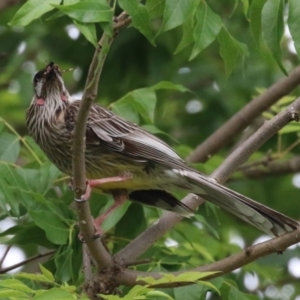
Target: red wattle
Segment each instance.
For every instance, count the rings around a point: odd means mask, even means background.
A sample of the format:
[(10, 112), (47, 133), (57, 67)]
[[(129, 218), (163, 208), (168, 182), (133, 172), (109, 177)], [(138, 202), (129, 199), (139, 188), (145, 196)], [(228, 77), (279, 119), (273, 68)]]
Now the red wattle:
[(40, 106), (44, 105), (45, 103), (45, 99), (43, 98), (37, 98), (36, 100), (36, 104)]
[(67, 96), (63, 94), (61, 96), (61, 100), (63, 101), (67, 101)]

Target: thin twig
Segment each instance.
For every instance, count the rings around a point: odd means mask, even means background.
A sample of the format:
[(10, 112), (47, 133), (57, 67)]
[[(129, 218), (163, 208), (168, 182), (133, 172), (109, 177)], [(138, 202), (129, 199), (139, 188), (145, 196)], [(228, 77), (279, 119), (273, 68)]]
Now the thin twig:
[(12, 246), (13, 245), (8, 245), (0, 261), (0, 271), (2, 268), (2, 266), (5, 259)]
[(8, 267), (0, 270), (0, 274), (4, 274), (14, 269), (22, 266), (32, 261), (48, 256), (53, 254), (57, 251), (50, 251), (48, 252), (43, 254), (39, 254), (31, 258), (27, 259), (23, 261)]

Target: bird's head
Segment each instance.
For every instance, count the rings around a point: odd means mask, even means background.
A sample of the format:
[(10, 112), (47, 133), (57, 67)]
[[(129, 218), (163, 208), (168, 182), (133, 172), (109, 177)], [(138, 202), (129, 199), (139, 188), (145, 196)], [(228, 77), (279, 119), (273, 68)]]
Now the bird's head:
[(49, 101), (61, 101), (68, 102), (70, 96), (69, 95), (65, 87), (61, 72), (58, 66), (51, 61), (45, 68), (40, 71), (34, 76), (33, 83), (35, 96), (35, 100), (37, 105), (43, 105)]

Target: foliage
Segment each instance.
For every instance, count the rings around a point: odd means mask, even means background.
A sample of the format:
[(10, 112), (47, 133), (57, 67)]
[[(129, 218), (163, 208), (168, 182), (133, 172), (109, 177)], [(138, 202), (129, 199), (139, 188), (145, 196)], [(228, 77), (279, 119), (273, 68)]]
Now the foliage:
[[(44, 61), (53, 60), (64, 69), (76, 66), (74, 73), (66, 72), (64, 76), (71, 93), (81, 93), (94, 48), (102, 33), (112, 34), (112, 16), (126, 9), (132, 19), (131, 28), (121, 30), (109, 53), (100, 83), (98, 102), (111, 108), (115, 113), (142, 126), (165, 139), (183, 156), (187, 156), (195, 147), (251, 99), (257, 88), (267, 88), (298, 63), (297, 55), (289, 51), (289, 38), (283, 34), (286, 25), (290, 30), (295, 47), (299, 54), (300, 42), (298, 34), (300, 2), (296, 0), (273, 0), (231, 1), (117, 0), (110, 7), (105, 0), (70, 0), (58, 1), (30, 0), (22, 5), (13, 6), (0, 13), (0, 96), (0, 220), (13, 220), (14, 225), (0, 233), (1, 242), (9, 247), (18, 247), (29, 257), (37, 256), (35, 261), (39, 260), (39, 253), (49, 253), (40, 268), (25, 265), (23, 273), (4, 276), (0, 284), (0, 299), (86, 299), (80, 295), (84, 279), (82, 273), (82, 246), (77, 237), (76, 215), (72, 208), (73, 197), (66, 187), (68, 179), (49, 163), (44, 154), (27, 134), (24, 125), (24, 112), (32, 96), (31, 80), (34, 73), (44, 65)], [(132, 267), (137, 270), (163, 272), (184, 270), (216, 261), (238, 251), (239, 247), (233, 243), (235, 238), (248, 247), (259, 237), (260, 232), (207, 204), (200, 208), (194, 218), (184, 220), (153, 245), (141, 258), (151, 258), (151, 263)], [(286, 267), (291, 258), (299, 256), (299, 247), (294, 247), (276, 258), (272, 255), (251, 264), (239, 271), (210, 281), (178, 288), (160, 289), (148, 286), (123, 287), (123, 296), (105, 295), (103, 299), (204, 299), (210, 290), (214, 299), (257, 299), (257, 293), (265, 298), (293, 299), (300, 291)], [(241, 180), (230, 182), (232, 188), (298, 219), (298, 192), (291, 182), (291, 175), (279, 178), (265, 178), (259, 181)], [(108, 232), (105, 241), (110, 251), (115, 254), (161, 215), (162, 211), (129, 203), (114, 214), (103, 227)], [(299, 150), (297, 133), (299, 124), (290, 124), (280, 132), (278, 139), (270, 140), (250, 161), (264, 158), (269, 149), (285, 154), (284, 158), (292, 158)], [(231, 143), (199, 169), (209, 174), (221, 163), (239, 137), (235, 137)], [(95, 194), (90, 201), (93, 215), (97, 216), (109, 200), (109, 196)], [(243, 281), (249, 273), (257, 274), (259, 281), (253, 295), (247, 294)], [(264, 118), (271, 118), (297, 96), (285, 97), (264, 114)], [(75, 39), (69, 38), (76, 28), (82, 34)], [(287, 282), (293, 290), (289, 295), (282, 283)], [(267, 287), (276, 286), (276, 293), (272, 295)], [(152, 285), (161, 283), (150, 279)], [(7, 271), (2, 264), (2, 274)], [(186, 272), (185, 277), (193, 281)]]

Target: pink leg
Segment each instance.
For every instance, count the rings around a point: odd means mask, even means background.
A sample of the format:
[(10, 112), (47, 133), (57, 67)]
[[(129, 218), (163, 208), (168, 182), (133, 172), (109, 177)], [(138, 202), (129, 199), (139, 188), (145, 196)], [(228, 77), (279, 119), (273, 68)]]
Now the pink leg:
[(94, 220), (96, 230), (95, 234), (100, 236), (103, 235), (103, 230), (102, 232), (101, 226), (102, 224), (109, 215), (120, 206), (128, 199), (128, 195), (126, 191), (124, 190), (118, 190), (113, 193), (113, 196), (114, 202), (107, 210)]
[[(103, 231), (100, 226), (104, 221), (115, 209), (121, 205), (127, 200), (128, 196), (126, 190), (122, 190), (120, 189), (113, 192), (113, 196), (114, 202), (103, 214), (94, 220), (95, 228), (95, 235), (92, 237), (95, 238), (99, 237), (103, 235)], [(119, 176), (100, 179), (87, 180), (87, 184), (85, 194), (81, 195), (81, 199), (75, 199), (75, 201), (79, 202), (83, 202), (87, 201), (90, 197), (92, 189), (93, 188), (98, 186), (102, 184), (113, 182), (120, 182), (128, 180), (132, 178), (132, 174), (128, 173), (123, 174), (125, 175)], [(82, 238), (80, 234), (79, 233), (79, 237), (82, 241)], [(72, 179), (71, 182), (70, 187), (72, 184)]]
[(126, 174), (122, 176), (120, 176), (112, 177), (100, 179), (87, 180), (87, 185), (85, 193), (81, 198), (82, 201), (87, 201), (90, 197), (92, 188), (99, 186), (106, 183), (110, 183), (126, 181), (132, 178), (132, 175), (130, 174)]

